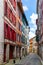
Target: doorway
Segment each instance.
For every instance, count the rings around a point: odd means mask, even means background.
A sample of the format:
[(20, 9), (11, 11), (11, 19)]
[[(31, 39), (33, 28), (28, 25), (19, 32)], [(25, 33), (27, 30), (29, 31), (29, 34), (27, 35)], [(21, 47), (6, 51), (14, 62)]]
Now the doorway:
[(4, 62), (6, 62), (6, 46), (8, 45), (4, 44)]
[(9, 55), (9, 59), (13, 59), (13, 54), (14, 48), (11, 44), (10, 46)]

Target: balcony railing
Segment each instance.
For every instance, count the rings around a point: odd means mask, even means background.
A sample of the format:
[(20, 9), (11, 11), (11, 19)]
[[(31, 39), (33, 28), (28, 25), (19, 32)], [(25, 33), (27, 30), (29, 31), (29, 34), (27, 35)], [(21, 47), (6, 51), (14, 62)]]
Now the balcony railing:
[(23, 44), (27, 44), (27, 38), (26, 40), (25, 35), (24, 37), (23, 34), (21, 39)]

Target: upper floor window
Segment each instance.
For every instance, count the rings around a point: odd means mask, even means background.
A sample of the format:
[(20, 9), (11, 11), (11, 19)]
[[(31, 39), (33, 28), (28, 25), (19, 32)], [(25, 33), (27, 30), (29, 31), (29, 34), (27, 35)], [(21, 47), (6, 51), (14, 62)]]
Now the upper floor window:
[(14, 25), (16, 26), (16, 18), (13, 14), (12, 20)]
[(16, 41), (16, 32), (14, 30), (14, 41)]
[(4, 14), (6, 17), (7, 13), (7, 2), (4, 2)]
[(8, 26), (4, 21), (4, 37), (8, 39)]
[(14, 8), (16, 11), (16, 0), (14, 0)]
[(10, 0), (10, 1), (12, 5), (12, 0)]
[(15, 10), (16, 8), (16, 0), (10, 0), (11, 3), (14, 8)]
[(10, 40), (12, 40), (12, 29), (10, 27)]
[(10, 9), (10, 20), (12, 23), (12, 11)]

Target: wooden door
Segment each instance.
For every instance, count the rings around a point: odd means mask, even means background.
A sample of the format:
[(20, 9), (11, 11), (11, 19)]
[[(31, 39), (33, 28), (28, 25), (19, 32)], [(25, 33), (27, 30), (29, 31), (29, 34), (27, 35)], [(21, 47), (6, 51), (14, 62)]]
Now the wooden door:
[(10, 45), (9, 57), (9, 59), (13, 59), (13, 53), (14, 47)]
[(6, 62), (6, 43), (4, 46), (4, 62)]

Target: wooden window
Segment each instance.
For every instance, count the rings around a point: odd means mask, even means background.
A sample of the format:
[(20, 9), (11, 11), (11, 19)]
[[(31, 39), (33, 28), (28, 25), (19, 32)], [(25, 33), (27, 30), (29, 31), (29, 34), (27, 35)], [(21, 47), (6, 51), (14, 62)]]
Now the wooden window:
[(7, 4), (4, 0), (4, 15), (7, 16)]
[(16, 11), (16, 2), (17, 1), (13, 0), (13, 6)]
[(12, 40), (12, 29), (10, 27), (10, 40)]
[(12, 23), (12, 11), (10, 9), (10, 20)]
[(11, 8), (7, 7), (7, 16), (10, 20), (10, 9)]
[(12, 41), (14, 41), (14, 30), (12, 30)]
[(10, 1), (12, 5), (12, 0), (10, 0)]
[(14, 8), (16, 11), (16, 1), (14, 0)]
[(16, 32), (14, 30), (14, 41), (16, 41)]
[(10, 39), (10, 27), (8, 25), (8, 39)]
[(9, 39), (10, 39), (10, 30), (9, 26), (5, 23), (4, 24), (4, 38)]
[(16, 1), (14, 0), (10, 0), (11, 3), (15, 10), (16, 10)]

